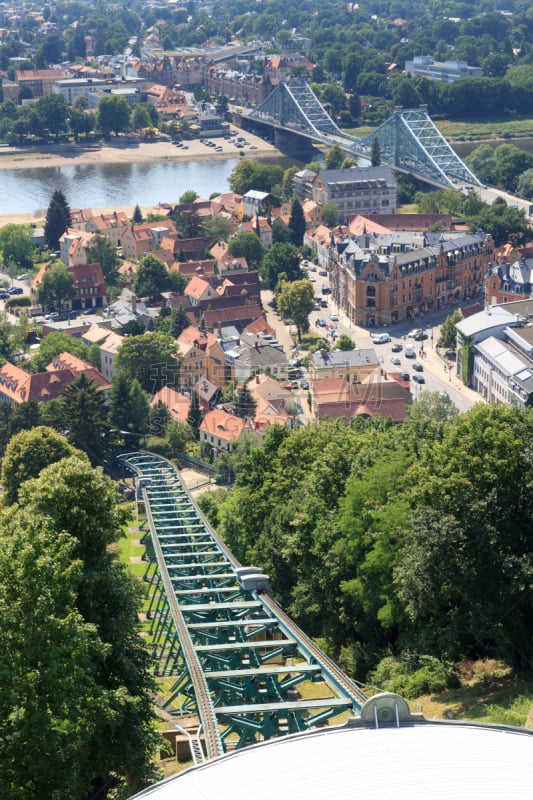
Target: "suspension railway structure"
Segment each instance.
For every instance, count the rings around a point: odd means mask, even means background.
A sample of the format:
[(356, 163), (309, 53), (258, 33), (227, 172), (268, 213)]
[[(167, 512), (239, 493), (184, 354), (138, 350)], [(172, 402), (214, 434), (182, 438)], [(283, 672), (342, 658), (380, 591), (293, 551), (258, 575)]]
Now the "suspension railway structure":
[(189, 740), (195, 764), (257, 742), (326, 726), (329, 720), (344, 721), (349, 717), (358, 716), (367, 698), (356, 684), (343, 673), (282, 610), (271, 595), (268, 578), (253, 567), (243, 568), (208, 524), (184, 486), (176, 467), (164, 458), (142, 451), (120, 455), (119, 464), (135, 478), (137, 509), (145, 507), (142, 521), (147, 563), (144, 578), (150, 586), (148, 612), (150, 638), (159, 674), (171, 687), (162, 706), (174, 715), (197, 715), (200, 723), (197, 738)]
[(373, 145), (376, 140), (379, 144), (381, 164), (412, 175), (440, 188), (452, 187), (461, 183), (481, 185), (479, 181), (458, 156), (438, 130), (430, 118), (425, 107), (410, 109), (397, 108), (393, 115), (365, 137), (360, 139), (341, 131), (305, 81), (295, 80), (288, 82), (281, 82), (261, 104), (242, 117), (244, 122), (257, 123), (275, 128), (280, 140), (292, 136), (307, 139), (329, 146), (338, 145), (342, 150), (356, 158), (370, 159)]

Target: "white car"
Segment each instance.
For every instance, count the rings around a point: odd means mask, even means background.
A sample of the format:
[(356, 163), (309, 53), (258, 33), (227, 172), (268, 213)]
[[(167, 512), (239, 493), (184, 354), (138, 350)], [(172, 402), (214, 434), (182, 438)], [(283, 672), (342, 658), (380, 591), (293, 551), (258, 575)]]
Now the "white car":
[(312, 282), (316, 282), (316, 277), (312, 275), (310, 275), (309, 277), (308, 275), (308, 280)]
[(391, 359), (391, 363), (394, 365), (398, 366), (401, 365), (401, 361), (399, 357), (393, 356)]
[(333, 312), (329, 315), (331, 320), (335, 322), (338, 321), (339, 321), (339, 317), (337, 313)]
[(373, 344), (384, 344), (389, 342), (390, 338), (389, 334), (385, 333), (378, 333), (380, 334), (375, 334), (372, 339)]

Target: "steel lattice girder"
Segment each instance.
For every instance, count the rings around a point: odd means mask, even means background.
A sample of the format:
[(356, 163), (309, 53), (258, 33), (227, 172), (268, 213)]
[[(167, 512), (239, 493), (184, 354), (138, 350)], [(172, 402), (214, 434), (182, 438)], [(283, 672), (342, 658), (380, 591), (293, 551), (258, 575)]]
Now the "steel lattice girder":
[(478, 179), (474, 176), (449, 145), (430, 119), (425, 109), (403, 109), (397, 111), (373, 132), (360, 141), (355, 150), (368, 156), (371, 152), (373, 142), (377, 138), (380, 148), (380, 154), (382, 163), (413, 173), (440, 185), (453, 186), (453, 178), (480, 185)]
[(262, 117), (276, 122), (282, 127), (295, 128), (307, 133), (322, 138), (324, 134), (333, 134), (343, 136), (340, 130), (327, 113), (307, 83), (297, 81), (289, 85), (283, 82), (253, 111), (249, 118), (260, 121)]

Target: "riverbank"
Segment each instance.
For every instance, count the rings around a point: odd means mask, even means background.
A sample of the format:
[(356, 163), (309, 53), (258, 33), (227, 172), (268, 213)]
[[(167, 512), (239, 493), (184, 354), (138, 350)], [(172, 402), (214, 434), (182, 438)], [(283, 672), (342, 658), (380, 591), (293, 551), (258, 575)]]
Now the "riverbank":
[[(215, 148), (206, 146), (198, 140), (185, 141), (186, 148), (175, 145), (168, 141), (143, 142), (129, 137), (113, 138), (110, 142), (91, 144), (43, 145), (39, 148), (0, 147), (0, 185), (2, 180), (2, 170), (17, 170), (30, 172), (35, 169), (91, 166), (101, 167), (132, 164), (180, 164), (221, 161), (243, 157), (247, 159), (266, 158), (278, 158), (281, 154), (277, 149), (257, 136), (244, 132), (248, 145), (238, 149), (233, 143), (223, 139), (214, 139), (215, 144), (223, 149), (215, 153)], [(0, 226), (10, 223), (39, 225), (43, 222), (46, 212), (46, 207), (35, 211), (24, 213), (0, 214)], [(131, 218), (136, 203), (126, 204), (117, 204), (109, 207), (89, 206), (98, 212), (123, 211)], [(139, 196), (139, 204), (144, 215), (153, 211), (153, 207), (142, 203), (142, 196)], [(78, 202), (71, 202), (72, 207), (88, 207), (81, 196)]]

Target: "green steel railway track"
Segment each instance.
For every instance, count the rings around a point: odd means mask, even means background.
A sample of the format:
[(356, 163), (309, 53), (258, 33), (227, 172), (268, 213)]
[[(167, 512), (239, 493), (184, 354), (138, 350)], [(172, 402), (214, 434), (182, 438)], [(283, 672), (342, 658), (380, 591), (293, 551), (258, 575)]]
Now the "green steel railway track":
[(150, 600), (147, 615), (150, 621), (149, 636), (157, 666), (157, 674), (169, 678), (171, 687), (164, 704), (170, 713), (198, 715), (207, 758), (260, 741), (322, 726), (340, 715), (357, 716), (367, 698), (355, 683), (302, 632), (273, 599), (268, 578), (255, 568), (243, 568), (207, 522), (185, 488), (175, 465), (162, 457), (142, 451), (121, 454), (119, 461), (135, 478), (137, 503), (143, 503), (146, 514), (145, 529), (148, 557), (145, 578), (150, 584)]

